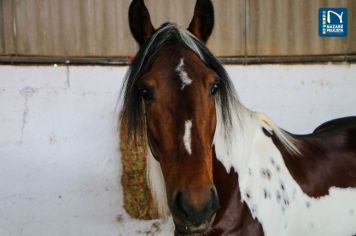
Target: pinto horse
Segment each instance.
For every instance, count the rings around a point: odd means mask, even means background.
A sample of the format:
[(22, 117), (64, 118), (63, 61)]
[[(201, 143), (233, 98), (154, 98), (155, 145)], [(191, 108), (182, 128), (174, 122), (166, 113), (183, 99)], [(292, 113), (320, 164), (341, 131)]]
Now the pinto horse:
[(129, 9), (129, 22), (131, 31), (140, 48), (130, 67), (123, 87), (124, 99), (121, 121), (127, 124), (130, 135), (137, 139), (147, 136), (149, 155), (147, 161), (147, 172), (152, 195), (162, 217), (171, 214), (174, 222), (176, 235), (300, 235), (343, 235), (347, 236), (356, 234), (356, 118), (352, 117), (328, 122), (318, 128), (312, 135), (293, 135), (277, 127), (267, 116), (249, 110), (238, 101), (234, 88), (224, 68), (205, 46), (213, 28), (214, 20), (213, 6), (210, 0), (197, 0), (192, 21), (187, 30), (170, 23), (166, 23), (156, 30), (152, 25), (148, 11), (142, 0), (133, 0)]

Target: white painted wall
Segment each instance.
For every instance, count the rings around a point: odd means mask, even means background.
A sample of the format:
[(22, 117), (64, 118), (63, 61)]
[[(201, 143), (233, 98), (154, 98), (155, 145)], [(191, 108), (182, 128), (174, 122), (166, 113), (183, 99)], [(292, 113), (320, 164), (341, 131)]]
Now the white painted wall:
[[(61, 236), (73, 236), (140, 235), (151, 231), (155, 235), (170, 235), (171, 223), (156, 221), (143, 222), (129, 219), (122, 207), (122, 189), (119, 182), (121, 168), (116, 127), (117, 113), (115, 108), (126, 67), (45, 67), (0, 66), (0, 236), (38, 236), (42, 235)], [(356, 115), (356, 65), (340, 64), (338, 65), (302, 65), (226, 66), (244, 104), (252, 109), (262, 111), (272, 117), (275, 122), (287, 130), (299, 133), (311, 132), (321, 122), (341, 116)]]

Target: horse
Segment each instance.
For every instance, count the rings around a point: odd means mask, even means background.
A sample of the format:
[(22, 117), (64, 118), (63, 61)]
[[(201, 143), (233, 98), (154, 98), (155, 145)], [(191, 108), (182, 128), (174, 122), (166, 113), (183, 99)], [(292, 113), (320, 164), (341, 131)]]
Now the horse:
[(171, 215), (175, 226), (175, 235), (356, 235), (356, 116), (325, 123), (309, 135), (296, 135), (279, 128), (268, 116), (248, 109), (238, 100), (235, 89), (228, 75), (219, 61), (205, 46), (214, 26), (214, 14), (213, 5), (210, 0), (197, 0), (194, 11), (194, 15), (187, 29), (179, 27), (172, 23), (166, 23), (155, 29), (151, 22), (150, 15), (143, 0), (132, 0), (129, 9), (129, 25), (133, 36), (139, 45), (139, 49), (128, 70), (122, 90), (123, 102), (120, 122), (125, 122), (131, 137), (138, 139), (144, 137), (148, 139), (147, 175), (151, 193), (161, 217)]

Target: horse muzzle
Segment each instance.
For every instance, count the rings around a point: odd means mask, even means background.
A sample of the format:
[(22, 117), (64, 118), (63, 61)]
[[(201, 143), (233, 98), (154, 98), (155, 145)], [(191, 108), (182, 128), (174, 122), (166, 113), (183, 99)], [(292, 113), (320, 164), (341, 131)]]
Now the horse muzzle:
[(171, 207), (173, 218), (176, 228), (176, 234), (181, 235), (197, 234), (204, 233), (208, 232), (211, 228), (213, 222), (217, 211), (219, 207), (219, 202), (215, 187), (210, 187), (202, 191), (187, 192), (185, 191), (177, 191), (174, 195), (173, 199), (173, 203)]

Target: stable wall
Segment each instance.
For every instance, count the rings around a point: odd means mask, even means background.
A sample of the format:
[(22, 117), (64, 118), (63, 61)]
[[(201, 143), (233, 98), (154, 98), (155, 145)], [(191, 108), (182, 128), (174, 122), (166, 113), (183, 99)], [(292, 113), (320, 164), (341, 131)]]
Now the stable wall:
[[(167, 235), (172, 229), (171, 221), (151, 221), (145, 222), (129, 219), (122, 207), (122, 189), (119, 181), (121, 169), (120, 156), (118, 152), (117, 113), (116, 104), (120, 103), (119, 92), (127, 67), (30, 66), (0, 66), (0, 236), (34, 236), (43, 235), (60, 236), (147, 235)], [(356, 115), (356, 64), (327, 65), (273, 65), (251, 66), (226, 66), (239, 94), (241, 101), (249, 108), (266, 113), (281, 127), (293, 132), (302, 133), (310, 132), (318, 125), (324, 121), (342, 116)]]

